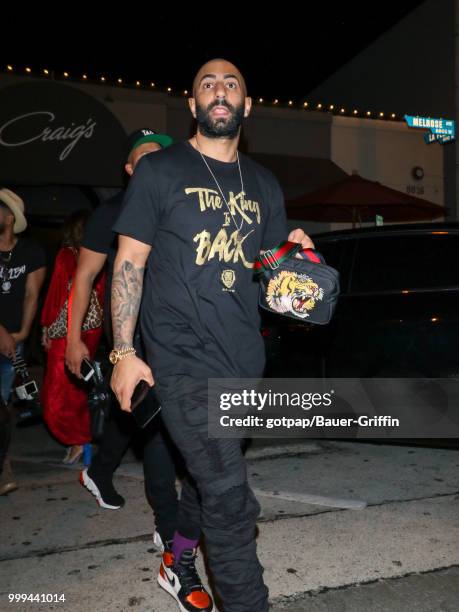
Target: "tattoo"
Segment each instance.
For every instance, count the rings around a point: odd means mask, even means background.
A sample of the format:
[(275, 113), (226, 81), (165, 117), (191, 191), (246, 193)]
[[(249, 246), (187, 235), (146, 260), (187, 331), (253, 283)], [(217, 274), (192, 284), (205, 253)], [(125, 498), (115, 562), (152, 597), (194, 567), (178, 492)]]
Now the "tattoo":
[(114, 346), (119, 349), (132, 347), (135, 327), (136, 325), (142, 295), (144, 267), (136, 268), (132, 262), (125, 260), (113, 271), (111, 305)]

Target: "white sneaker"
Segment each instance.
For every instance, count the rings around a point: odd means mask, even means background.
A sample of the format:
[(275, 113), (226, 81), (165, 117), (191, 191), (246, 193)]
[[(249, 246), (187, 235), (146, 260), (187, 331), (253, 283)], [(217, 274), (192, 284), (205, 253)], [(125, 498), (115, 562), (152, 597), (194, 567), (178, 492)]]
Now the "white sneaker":
[(153, 543), (155, 548), (162, 553), (164, 552), (165, 548), (161, 537), (158, 531), (155, 530), (154, 534), (153, 535)]
[(90, 478), (87, 467), (80, 473), (79, 483), (83, 486), (95, 496), (99, 506), (106, 509), (117, 510), (124, 506), (125, 502), (124, 498), (115, 491), (112, 481), (109, 479), (99, 479), (96, 483), (95, 476)]

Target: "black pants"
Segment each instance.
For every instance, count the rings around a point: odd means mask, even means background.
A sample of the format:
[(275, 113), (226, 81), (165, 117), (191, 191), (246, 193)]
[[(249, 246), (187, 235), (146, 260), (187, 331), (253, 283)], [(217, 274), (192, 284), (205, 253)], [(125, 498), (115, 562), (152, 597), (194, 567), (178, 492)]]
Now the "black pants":
[(184, 377), (168, 377), (156, 381), (157, 390), (162, 406), (162, 418), (173, 440), (184, 458), (188, 471), (192, 478), (185, 481), (182, 490), (181, 507), (192, 521), (200, 521), (205, 540), (209, 563), (225, 612), (266, 612), (268, 608), (268, 590), (263, 581), (263, 570), (257, 558), (255, 537), (256, 521), (260, 507), (248, 485), (246, 467), (239, 439), (208, 439), (207, 382)]
[(175, 531), (179, 531), (183, 536), (192, 539), (199, 539), (201, 532), (199, 520), (194, 522), (180, 510), (176, 488), (176, 466), (174, 458), (177, 454), (163, 425), (159, 414), (143, 431), (136, 426), (133, 418), (130, 414), (122, 412), (114, 399), (111, 409), (111, 418), (106, 424), (103, 436), (100, 442), (98, 451), (94, 458), (89, 471), (91, 476), (100, 474), (111, 477), (118, 466), (130, 442), (135, 439), (143, 445), (143, 459), (146, 497), (155, 515), (156, 527), (163, 541), (172, 539)]

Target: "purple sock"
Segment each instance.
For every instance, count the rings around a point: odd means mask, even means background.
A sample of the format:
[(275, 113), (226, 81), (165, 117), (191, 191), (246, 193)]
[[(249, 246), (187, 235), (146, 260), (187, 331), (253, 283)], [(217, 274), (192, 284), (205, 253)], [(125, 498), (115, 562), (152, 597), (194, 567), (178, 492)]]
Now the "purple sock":
[(188, 539), (183, 536), (176, 531), (174, 535), (172, 546), (172, 552), (174, 556), (174, 564), (177, 564), (179, 562), (183, 552), (188, 549), (196, 548), (198, 544), (198, 540), (194, 540)]

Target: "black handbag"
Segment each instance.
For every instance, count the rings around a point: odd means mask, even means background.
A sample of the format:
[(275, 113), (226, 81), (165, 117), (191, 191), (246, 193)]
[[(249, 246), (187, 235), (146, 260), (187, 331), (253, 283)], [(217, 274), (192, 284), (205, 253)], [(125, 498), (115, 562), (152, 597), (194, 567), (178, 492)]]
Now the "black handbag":
[(110, 375), (104, 375), (99, 362), (96, 361), (92, 363), (94, 371), (91, 388), (88, 394), (88, 405), (90, 416), (92, 441), (98, 441), (102, 438), (104, 431), (106, 422), (110, 417), (110, 408), (112, 397), (109, 383), (110, 379)]
[[(301, 244), (286, 241), (256, 258), (254, 268), (260, 282), (259, 305), (272, 313), (279, 314), (310, 323), (321, 325), (327, 324), (332, 318), (339, 296), (339, 272), (326, 264), (321, 254), (312, 249), (302, 249)], [(294, 257), (298, 252), (302, 255), (301, 259)]]

